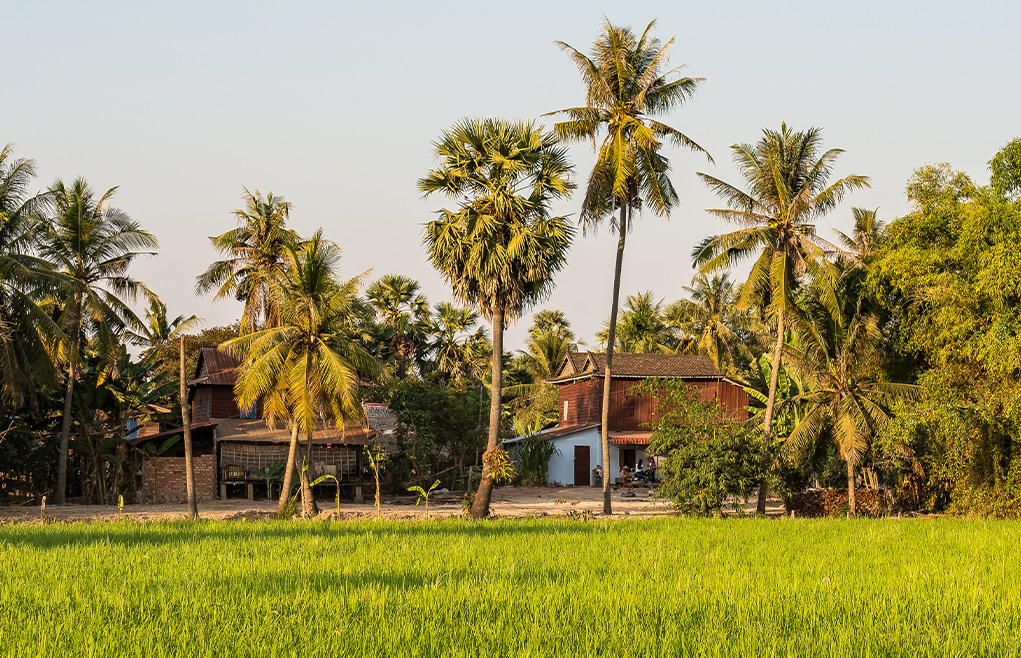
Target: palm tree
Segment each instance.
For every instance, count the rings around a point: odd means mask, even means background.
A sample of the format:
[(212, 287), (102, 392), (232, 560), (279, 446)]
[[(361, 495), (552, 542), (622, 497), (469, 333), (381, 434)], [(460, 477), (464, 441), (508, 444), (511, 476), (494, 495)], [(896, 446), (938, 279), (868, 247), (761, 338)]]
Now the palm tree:
[(429, 349), (432, 355), (432, 366), (440, 375), (443, 381), (478, 380), (483, 376), (491, 355), (491, 347), (484, 327), (479, 327), (479, 314), (474, 310), (462, 308), (446, 302), (440, 302), (435, 307), (431, 324), (432, 339), (429, 344)]
[(692, 287), (683, 287), (690, 299), (681, 299), (668, 306), (664, 312), (665, 322), (680, 333), (677, 352), (701, 353), (709, 356), (718, 370), (733, 373), (736, 369), (739, 356), (750, 356), (747, 347), (738, 331), (749, 329), (749, 316), (735, 308), (735, 294), (734, 285), (726, 273), (710, 277), (701, 273), (695, 276)]
[[(784, 123), (779, 131), (764, 130), (762, 139), (756, 145), (738, 144), (732, 146), (733, 158), (748, 187), (747, 192), (703, 172), (697, 175), (730, 206), (725, 209), (708, 209), (709, 213), (744, 227), (730, 233), (706, 238), (693, 251), (694, 265), (709, 274), (727, 268), (740, 261), (755, 258), (748, 280), (741, 288), (740, 306), (764, 309), (775, 319), (775, 343), (772, 354), (772, 374), (763, 425), (762, 468), (766, 471), (770, 460), (772, 423), (777, 381), (781, 370), (782, 349), (787, 321), (798, 313), (795, 294), (805, 273), (832, 245), (816, 235), (814, 221), (832, 209), (852, 190), (869, 186), (867, 176), (851, 175), (829, 183), (835, 161), (843, 151), (839, 149), (822, 150), (820, 128), (794, 132)], [(764, 513), (768, 488), (763, 475), (757, 503), (758, 513)]]
[(521, 315), (526, 308), (546, 297), (552, 291), (552, 277), (564, 266), (574, 230), (564, 217), (551, 217), (550, 203), (568, 196), (573, 188), (570, 163), (552, 133), (544, 133), (531, 122), (510, 122), (493, 119), (461, 120), (435, 143), (435, 151), (442, 163), (418, 182), (419, 188), (427, 196), (439, 191), (460, 203), (456, 211), (442, 210), (439, 219), (427, 223), (424, 239), (432, 264), (452, 286), (455, 299), (476, 309), (492, 323), (493, 350), (490, 425), (482, 478), (471, 509), (473, 518), (487, 517), (493, 484), (490, 459), (497, 457), (501, 405), (503, 334), (507, 322)]
[(533, 325), (529, 328), (526, 343), (526, 349), (523, 353), (525, 366), (535, 380), (540, 382), (553, 376), (568, 353), (577, 351), (576, 336), (563, 312), (558, 310), (543, 310), (533, 315)]
[(406, 276), (388, 273), (366, 289), (366, 296), (377, 315), (379, 324), (383, 326), (389, 334), (390, 354), (397, 359), (397, 377), (403, 380), (407, 375), (408, 361), (419, 354), (429, 327), (429, 310), (427, 298), (420, 292), (420, 286), (418, 282)]
[(146, 287), (128, 274), (129, 265), (139, 256), (155, 254), (157, 239), (122, 211), (109, 205), (117, 188), (111, 188), (98, 197), (82, 177), (68, 185), (58, 179), (48, 192), (50, 215), (41, 225), (37, 249), (41, 258), (51, 263), (61, 277), (61, 291), (58, 299), (53, 300), (54, 314), (63, 333), (55, 349), (67, 373), (63, 416), (61, 428), (55, 503), (63, 503), (66, 493), (66, 475), (73, 391), (83, 350), (89, 342), (102, 358), (115, 357), (120, 333), (124, 327), (140, 322), (127, 304), (140, 294), (152, 295)]
[[(262, 399), (265, 418), (270, 424), (283, 418), (291, 429), (291, 438), (278, 510), (282, 511), (287, 503), (294, 471), (299, 431), (309, 437), (306, 449), (309, 456), (314, 433), (321, 418), (333, 421), (341, 429), (345, 420), (362, 417), (358, 386), (359, 374), (370, 375), (376, 371), (375, 361), (359, 344), (348, 339), (341, 328), (357, 302), (358, 279), (341, 282), (336, 279), (336, 268), (340, 255), (338, 247), (323, 238), (321, 229), (309, 240), (300, 244), (290, 243), (283, 250), (278, 278), (269, 281), (269, 293), (279, 314), (276, 325), (228, 341), (220, 347), (241, 360), (235, 393), (240, 408), (249, 408)], [(305, 471), (301, 473), (304, 510), (310, 514), (314, 505)]]
[(806, 311), (798, 327), (805, 348), (798, 350), (788, 345), (785, 350), (792, 365), (808, 383), (808, 391), (792, 398), (792, 403), (803, 408), (802, 415), (787, 440), (790, 450), (803, 453), (825, 433), (831, 434), (842, 459), (846, 462), (850, 516), (856, 513), (855, 486), (855, 469), (869, 449), (871, 437), (891, 419), (889, 409), (894, 403), (919, 398), (922, 389), (918, 386), (875, 381), (875, 374), (881, 372), (883, 336), (875, 316), (863, 312), (863, 301), (853, 288), (856, 284), (853, 272), (837, 280), (837, 289), (820, 294), (816, 291), (810, 292)]
[(149, 301), (145, 319), (138, 325), (127, 330), (124, 337), (142, 348), (144, 356), (159, 351), (164, 347), (180, 340), (183, 335), (197, 327), (201, 320), (195, 315), (187, 316), (179, 315), (172, 319), (168, 319), (166, 306), (158, 297), (152, 296)]
[(837, 229), (838, 240), (848, 257), (854, 262), (860, 264), (874, 254), (885, 232), (885, 223), (878, 219), (878, 209), (853, 208), (854, 228), (850, 236)]
[(14, 157), (12, 145), (7, 144), (0, 151), (0, 400), (13, 406), (34, 398), (35, 382), (42, 377), (48, 378), (52, 373), (52, 364), (43, 346), (43, 337), (56, 335), (59, 330), (48, 315), (39, 308), (38, 301), (58, 279), (47, 262), (33, 255), (37, 229), (36, 212), (45, 200), (45, 195), (30, 195), (29, 187), (36, 173), (33, 160)]
[(212, 263), (197, 279), (195, 289), (197, 293), (203, 294), (216, 289), (215, 300), (233, 297), (245, 303), (242, 319), (242, 333), (254, 332), (261, 322), (268, 327), (277, 326), (279, 310), (271, 291), (272, 283), (282, 270), (285, 249), (299, 239), (296, 233), (285, 226), (292, 206), (282, 197), (269, 193), (265, 197), (257, 190), (253, 193), (244, 187), (245, 208), (232, 211), (240, 226), (220, 235), (209, 238), (213, 246), (228, 258)]
[[(662, 302), (654, 299), (651, 290), (628, 296), (616, 328), (614, 350), (626, 353), (660, 353), (668, 351), (667, 344), (670, 340), (669, 329), (664, 317)], [(611, 333), (611, 325), (609, 320), (596, 335), (596, 339), (602, 344), (606, 344)]]
[[(618, 237), (609, 325), (607, 334), (602, 421), (603, 464), (609, 464), (608, 424), (612, 358), (615, 347), (622, 262), (627, 234), (632, 230), (633, 213), (647, 206), (658, 216), (667, 216), (679, 198), (668, 176), (670, 163), (660, 152), (664, 140), (709, 156), (705, 150), (683, 133), (654, 118), (680, 106), (694, 95), (703, 79), (680, 76), (681, 66), (665, 71), (674, 39), (664, 44), (652, 36), (653, 20), (638, 37), (630, 29), (604, 22), (603, 31), (593, 43), (591, 54), (587, 56), (566, 43), (557, 42), (576, 65), (586, 86), (586, 105), (551, 113), (566, 115), (568, 120), (555, 124), (556, 135), (564, 139), (596, 142), (602, 134), (596, 162), (588, 181), (580, 219), (586, 230), (593, 230), (607, 218)], [(604, 513), (611, 514), (610, 477), (604, 478)]]

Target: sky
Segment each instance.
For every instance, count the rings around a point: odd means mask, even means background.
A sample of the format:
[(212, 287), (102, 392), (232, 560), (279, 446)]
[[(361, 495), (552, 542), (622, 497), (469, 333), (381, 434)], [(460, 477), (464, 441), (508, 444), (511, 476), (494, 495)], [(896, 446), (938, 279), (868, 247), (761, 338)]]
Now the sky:
[[(218, 257), (206, 238), (232, 228), (244, 187), (282, 195), (293, 204), (291, 225), (305, 236), (319, 228), (342, 248), (341, 275), (400, 273), (419, 280), (432, 303), (450, 298), (449, 288), (429, 264), (421, 243), (421, 227), (445, 204), (442, 198), (422, 199), (415, 182), (435, 164), (430, 143), (457, 120), (469, 116), (535, 119), (553, 126), (542, 114), (583, 103), (585, 92), (576, 70), (554, 43), (558, 39), (586, 52), (605, 19), (640, 30), (654, 18), (658, 38), (676, 38), (671, 63), (706, 81), (692, 101), (663, 119), (709, 150), (716, 161), (667, 146), (680, 203), (668, 219), (643, 215), (627, 243), (621, 295), (650, 290), (667, 303), (680, 297), (693, 277), (690, 253), (696, 242), (730, 228), (703, 210), (720, 204), (694, 174), (700, 170), (739, 184), (729, 146), (756, 141), (764, 128), (821, 126), (825, 146), (845, 149), (834, 175), (870, 175), (873, 188), (856, 193), (818, 225), (824, 238), (851, 227), (851, 207), (878, 208), (885, 221), (909, 212), (903, 188), (916, 166), (946, 161), (986, 184), (988, 160), (1011, 138), (1021, 135), (1021, 88), (1019, 84), (1021, 2), (833, 2), (451, 2), (24, 2), (2, 0), (0, 143), (12, 142), (18, 156), (36, 159), (41, 190), (55, 180), (84, 176), (97, 191), (118, 186), (115, 203), (159, 238), (159, 255), (139, 261), (133, 271), (167, 303), (171, 314), (197, 314), (207, 326), (230, 323), (240, 315), (240, 303), (195, 296), (194, 278)], [(551, 297), (536, 308), (561, 308), (588, 346), (609, 314), (615, 239), (607, 230), (577, 238)], [(590, 144), (570, 146), (580, 183), (588, 176), (593, 160)], [(526, 315), (508, 331), (507, 348), (521, 349), (529, 321)], [(580, 195), (554, 209), (577, 220)]]

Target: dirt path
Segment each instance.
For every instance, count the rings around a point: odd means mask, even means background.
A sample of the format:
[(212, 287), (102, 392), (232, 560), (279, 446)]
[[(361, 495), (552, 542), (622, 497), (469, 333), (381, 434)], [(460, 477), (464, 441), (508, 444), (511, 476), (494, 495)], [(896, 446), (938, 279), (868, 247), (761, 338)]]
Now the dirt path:
[[(513, 518), (555, 516), (600, 516), (602, 508), (602, 490), (594, 488), (524, 488), (504, 487), (495, 489), (491, 507), (493, 515), (498, 518)], [(113, 520), (120, 518), (142, 521), (183, 519), (187, 516), (185, 504), (126, 505), (121, 515), (113, 506), (81, 505), (48, 506), (45, 512), (46, 520), (70, 521)], [(276, 510), (276, 501), (236, 499), (199, 503), (199, 510), (201, 518), (216, 520), (269, 518)], [(648, 489), (637, 488), (634, 497), (621, 496), (623, 492), (613, 493), (614, 518), (667, 516), (674, 513), (669, 502), (648, 496)], [(383, 496), (381, 512), (384, 517), (395, 519), (423, 519), (427, 516), (424, 506), (414, 506), (415, 498)], [(430, 516), (440, 518), (461, 515), (462, 493), (433, 494), (430, 500)], [(36, 506), (0, 507), (0, 522), (34, 521), (40, 519), (40, 509)], [(341, 517), (345, 519), (375, 518), (375, 511), (371, 499), (361, 503), (341, 501)], [(336, 515), (332, 501), (318, 501), (326, 517)], [(781, 501), (771, 501), (766, 513), (773, 515), (782, 514)], [(754, 512), (754, 501), (744, 506), (747, 512)]]

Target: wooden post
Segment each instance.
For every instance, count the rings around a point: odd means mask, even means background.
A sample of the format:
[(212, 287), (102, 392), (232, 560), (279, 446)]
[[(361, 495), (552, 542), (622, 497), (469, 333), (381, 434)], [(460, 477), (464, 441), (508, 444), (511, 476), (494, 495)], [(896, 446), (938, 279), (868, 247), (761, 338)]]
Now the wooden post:
[(185, 341), (183, 333), (180, 338), (180, 396), (183, 430), (183, 437), (185, 452), (186, 482), (188, 513), (189, 518), (198, 519), (198, 513), (195, 486), (190, 410), (188, 403), (187, 388), (185, 368)]

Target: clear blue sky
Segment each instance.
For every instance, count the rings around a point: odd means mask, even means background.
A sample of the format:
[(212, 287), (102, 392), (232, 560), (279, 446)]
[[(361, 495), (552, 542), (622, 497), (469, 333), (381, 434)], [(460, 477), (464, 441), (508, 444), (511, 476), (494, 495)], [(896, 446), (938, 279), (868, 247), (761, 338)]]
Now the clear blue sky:
[[(193, 280), (216, 256), (205, 237), (229, 229), (244, 186), (283, 195), (294, 203), (293, 225), (306, 235), (320, 226), (344, 249), (343, 274), (399, 272), (419, 279), (433, 302), (449, 297), (445, 284), (429, 265), (420, 244), (421, 225), (443, 201), (420, 199), (414, 183), (431, 165), (430, 141), (456, 120), (467, 115), (533, 118), (584, 99), (577, 73), (552, 41), (560, 39), (587, 51), (603, 17), (639, 29), (656, 17), (660, 38), (677, 37), (672, 62), (707, 81), (695, 100), (666, 119), (712, 152), (716, 166), (687, 152), (669, 151), (682, 201), (670, 220), (643, 217), (627, 249), (622, 292), (650, 289), (671, 302), (692, 279), (689, 254), (695, 242), (726, 227), (702, 210), (718, 204), (693, 175), (699, 169), (738, 182), (727, 147), (756, 140), (762, 128), (822, 126), (826, 145), (847, 149), (835, 173), (871, 175), (874, 188), (857, 193), (827, 220), (827, 226), (849, 227), (851, 205), (877, 207), (886, 220), (907, 212), (903, 186), (915, 166), (945, 160), (985, 183), (987, 160), (1009, 139), (1021, 134), (1021, 87), (1019, 83), (1021, 2), (679, 2), (639, 3), (545, 2), (292, 2), (5, 2), (2, 11), (3, 98), (0, 102), (0, 142), (14, 142), (17, 154), (38, 160), (41, 188), (56, 178), (84, 175), (95, 188), (120, 187), (115, 203), (158, 235), (161, 254), (138, 265), (135, 272), (167, 302), (172, 313), (196, 313), (210, 324), (228, 323), (240, 313), (238, 304), (194, 297)], [(589, 341), (608, 314), (614, 243), (609, 232), (578, 239), (552, 298), (543, 306), (565, 310), (582, 338)], [(580, 178), (586, 176), (593, 158), (586, 144), (572, 150)], [(509, 334), (509, 347), (520, 347), (527, 317)], [(560, 208), (577, 216), (576, 201)]]

